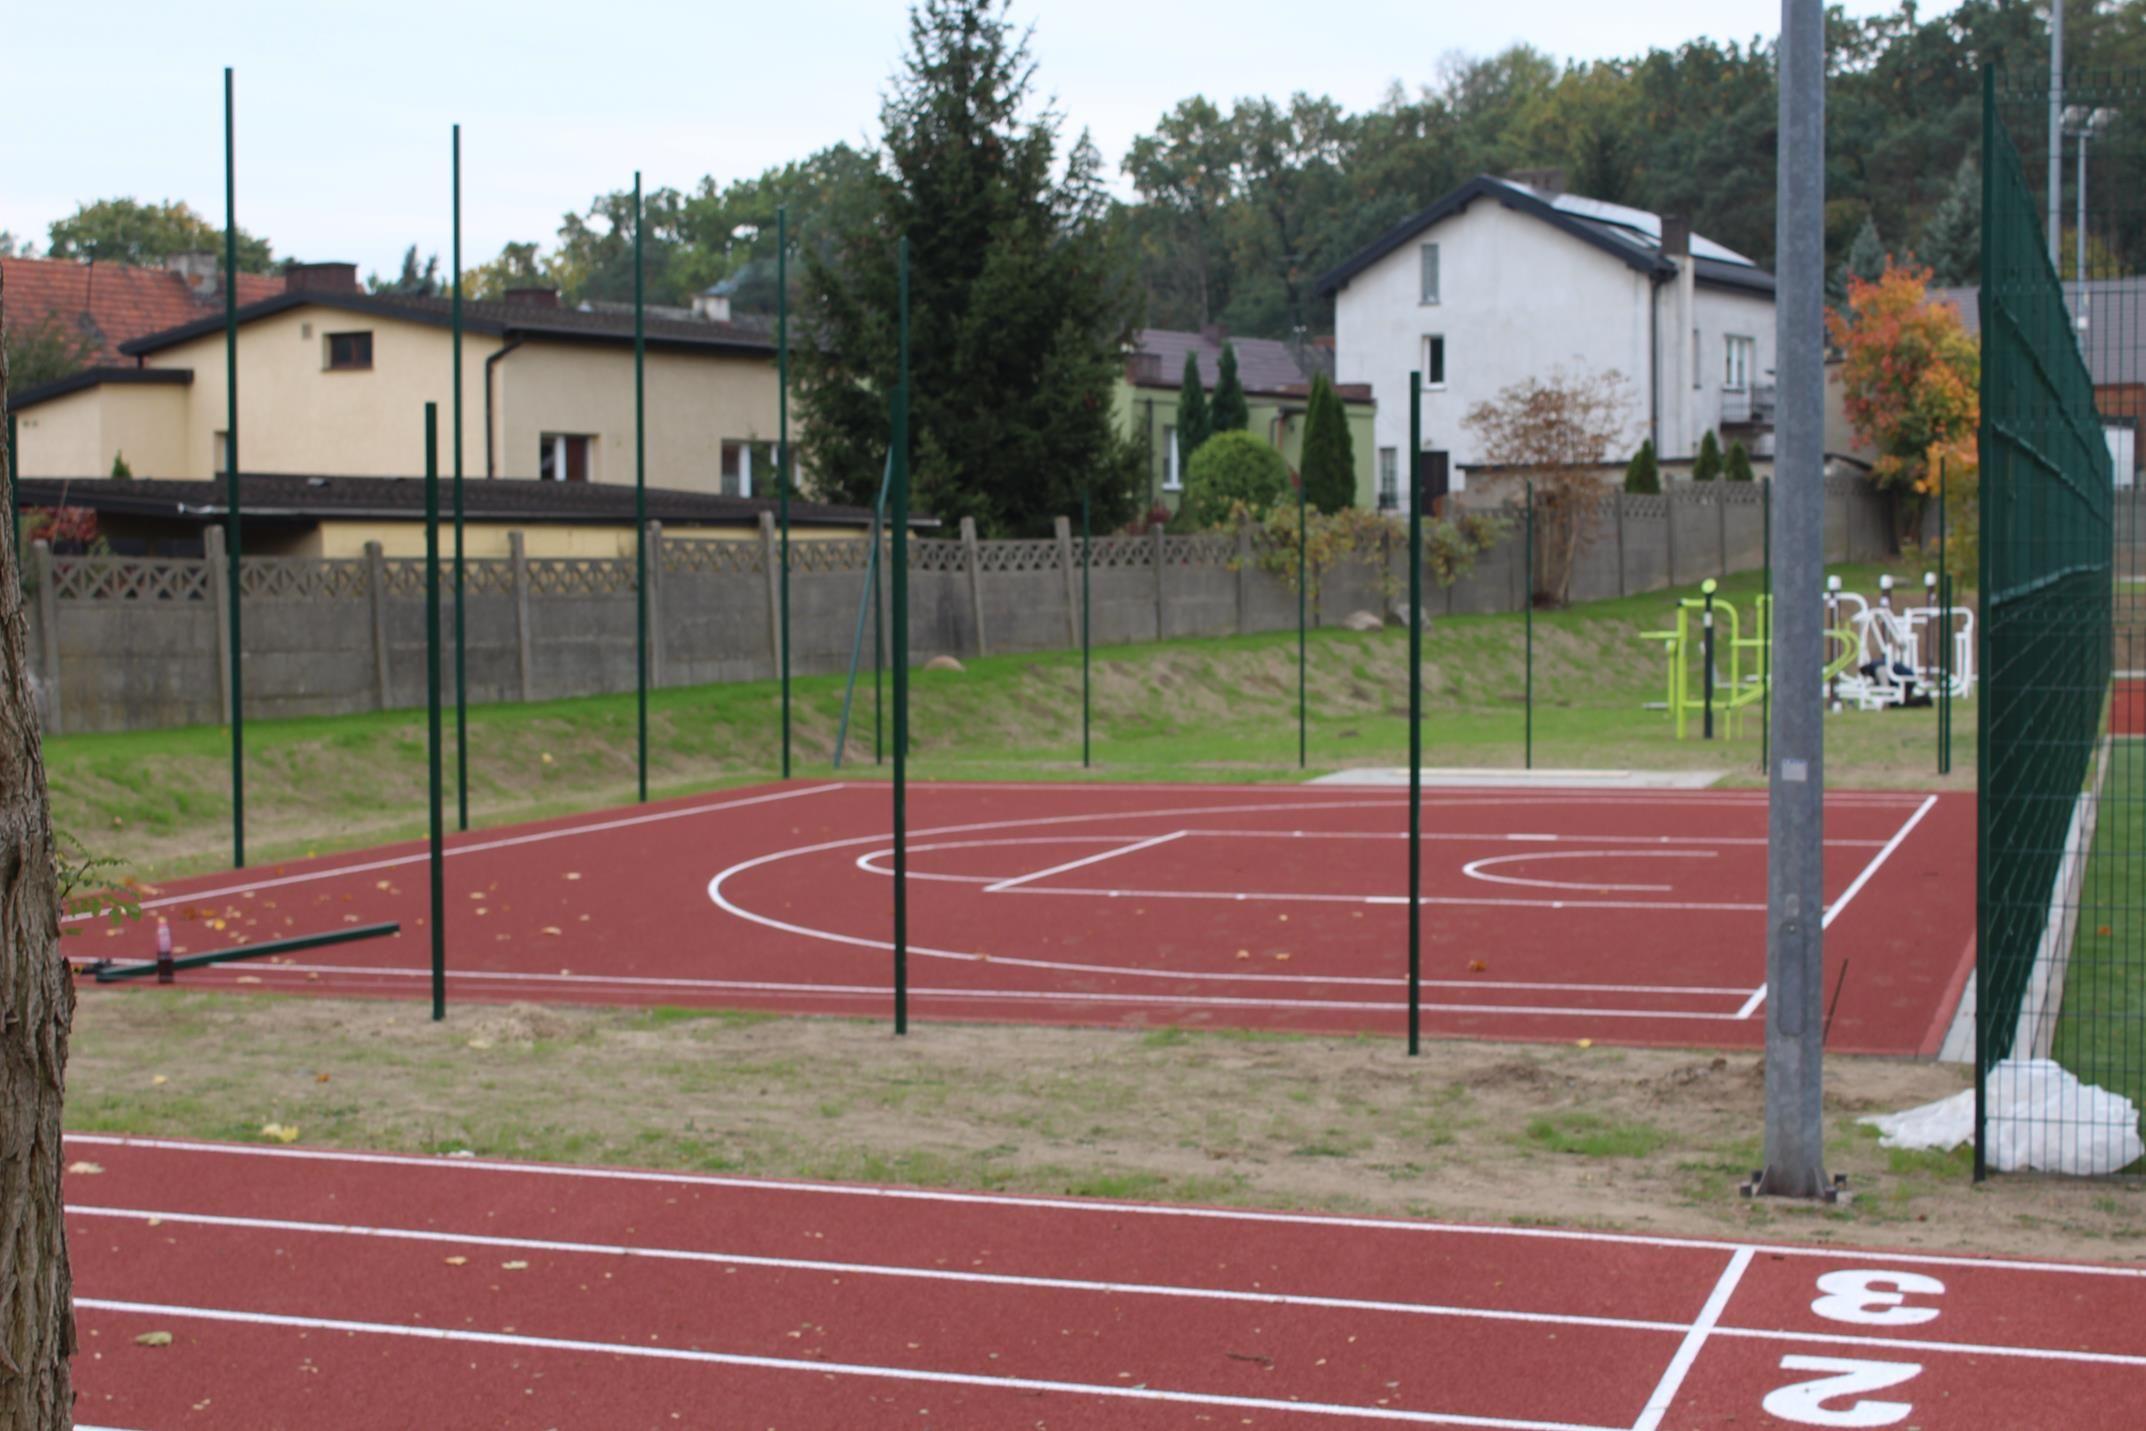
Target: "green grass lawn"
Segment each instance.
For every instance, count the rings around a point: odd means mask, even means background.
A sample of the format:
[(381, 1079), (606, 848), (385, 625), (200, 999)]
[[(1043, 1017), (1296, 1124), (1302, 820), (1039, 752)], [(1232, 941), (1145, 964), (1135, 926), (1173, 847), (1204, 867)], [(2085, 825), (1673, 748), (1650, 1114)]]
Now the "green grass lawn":
[[(1093, 658), (1093, 771), (1080, 767), (1080, 657), (1070, 651), (984, 657), (960, 672), (917, 672), (912, 689), (913, 773), (923, 779), (1295, 780), (1298, 770), (1295, 633), (1099, 648)], [(1534, 761), (1540, 767), (1714, 769), (1734, 783), (1760, 783), (1757, 706), (1721, 742), (1675, 741), (1665, 712), (1662, 649), (1640, 635), (1665, 626), (1684, 588), (1534, 615)], [(400, 711), (247, 723), (248, 856), (257, 862), (423, 834), (426, 779), (423, 712)], [(57, 737), (44, 747), (56, 824), (90, 851), (150, 879), (229, 863), (228, 732), (219, 726)], [(635, 700), (628, 694), (470, 709), (471, 823), (492, 824), (626, 803), (635, 795)], [(1528, 671), (1523, 617), (1515, 615), (1437, 617), (1425, 644), (1425, 762), (1434, 765), (1520, 767)], [(1318, 630), (1309, 640), (1309, 773), (1406, 761), (1406, 633)], [(778, 687), (772, 681), (658, 690), (650, 695), (650, 793), (677, 794), (775, 778), (780, 768)], [(1956, 710), (1957, 772), (1947, 783), (1934, 777), (1934, 723), (1930, 711), (1849, 713), (1827, 721), (1827, 777), (1834, 786), (1962, 786), (1972, 779), (1973, 703)], [(839, 676), (795, 681), (796, 774), (829, 776), (843, 686)], [(845, 776), (874, 776), (870, 681), (861, 683)], [(1752, 572), (1725, 579), (1719, 598), (1748, 612), (1761, 578)], [(1874, 590), (1879, 567), (1839, 567), (1850, 589)]]

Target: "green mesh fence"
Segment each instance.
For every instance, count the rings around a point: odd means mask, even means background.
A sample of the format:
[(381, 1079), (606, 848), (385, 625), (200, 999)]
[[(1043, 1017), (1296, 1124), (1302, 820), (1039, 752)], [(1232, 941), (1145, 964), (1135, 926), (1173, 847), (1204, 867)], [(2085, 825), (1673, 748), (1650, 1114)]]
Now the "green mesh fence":
[(1982, 676), (1976, 1016), (1977, 1174), (2017, 1167), (2112, 1172), (2130, 1160), (2138, 1118), (2094, 1089), (2138, 1100), (2146, 1093), (2146, 872), (2140, 866), (2146, 783), (2136, 696), (2125, 673), (2146, 666), (2146, 651), (2134, 650), (2136, 583), (2129, 573), (2137, 524), (2135, 426), (2142, 404), (2139, 310), (2146, 296), (2146, 232), (2138, 189), (2146, 174), (2146, 89), (2117, 77), (2069, 77), (2055, 110), (2062, 155), (2054, 252), (2048, 179), (2052, 109), (2047, 81), (2015, 83), (1986, 75), (1978, 319), (1981, 338), (1979, 666)]

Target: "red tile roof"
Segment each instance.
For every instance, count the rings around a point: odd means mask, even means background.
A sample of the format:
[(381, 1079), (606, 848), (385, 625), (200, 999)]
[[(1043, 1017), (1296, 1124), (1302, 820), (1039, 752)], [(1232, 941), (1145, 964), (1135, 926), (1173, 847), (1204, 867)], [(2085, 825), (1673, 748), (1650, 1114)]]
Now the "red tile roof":
[[(190, 322), (222, 310), (220, 293), (197, 297), (178, 273), (160, 269), (48, 259), (0, 258), (5, 274), (8, 326), (22, 330), (54, 316), (99, 345), (88, 361), (99, 366), (132, 363), (120, 354), (118, 345), (134, 338)], [(239, 303), (251, 303), (281, 294), (285, 281), (279, 276), (240, 273), (236, 284)]]

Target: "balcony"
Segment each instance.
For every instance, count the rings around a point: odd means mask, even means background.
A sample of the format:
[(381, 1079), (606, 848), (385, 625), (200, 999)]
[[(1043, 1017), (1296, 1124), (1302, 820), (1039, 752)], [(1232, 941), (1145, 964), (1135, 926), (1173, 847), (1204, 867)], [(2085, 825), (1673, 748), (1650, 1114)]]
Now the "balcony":
[(1721, 425), (1725, 427), (1770, 428), (1775, 423), (1776, 389), (1772, 384), (1754, 385), (1738, 389), (1724, 389), (1721, 395)]

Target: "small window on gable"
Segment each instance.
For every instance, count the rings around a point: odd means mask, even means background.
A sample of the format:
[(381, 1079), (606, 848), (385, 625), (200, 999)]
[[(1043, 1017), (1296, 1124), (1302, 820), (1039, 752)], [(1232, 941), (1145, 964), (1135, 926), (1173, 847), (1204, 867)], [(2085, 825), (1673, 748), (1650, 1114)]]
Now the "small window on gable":
[(370, 370), (373, 366), (372, 333), (368, 331), (356, 332), (330, 333), (325, 336), (327, 371)]
[(1428, 389), (1443, 389), (1446, 384), (1446, 361), (1445, 340), (1442, 335), (1427, 335), (1423, 340), (1421, 367), (1424, 385)]
[(1440, 254), (1439, 245), (1435, 243), (1425, 243), (1419, 246), (1421, 291), (1420, 302), (1427, 305), (1440, 303)]

